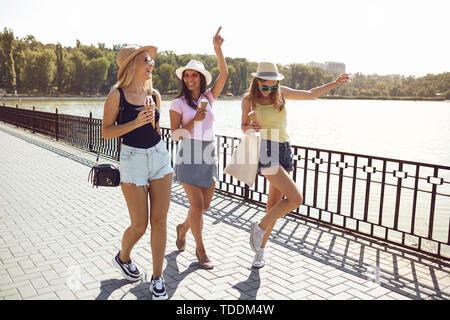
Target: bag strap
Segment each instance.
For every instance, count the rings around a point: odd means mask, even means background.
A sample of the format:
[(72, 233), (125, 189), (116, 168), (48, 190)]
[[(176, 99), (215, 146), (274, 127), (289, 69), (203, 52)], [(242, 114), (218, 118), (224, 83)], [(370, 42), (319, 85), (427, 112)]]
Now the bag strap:
[[(119, 112), (118, 116), (120, 123), (117, 124), (121, 124), (122, 124), (123, 115), (124, 105), (124, 93), (122, 89), (118, 87), (117, 90), (118, 89), (120, 94), (119, 107)], [(116, 123), (117, 123), (117, 119), (116, 118)]]

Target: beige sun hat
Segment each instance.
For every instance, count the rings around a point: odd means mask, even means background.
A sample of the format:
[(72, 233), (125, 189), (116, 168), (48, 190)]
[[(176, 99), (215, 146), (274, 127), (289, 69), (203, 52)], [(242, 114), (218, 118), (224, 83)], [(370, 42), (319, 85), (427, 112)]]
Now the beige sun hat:
[(212, 79), (211, 73), (205, 69), (204, 64), (199, 61), (193, 59), (189, 61), (189, 62), (185, 67), (181, 67), (176, 70), (176, 75), (177, 73), (178, 78), (182, 80), (182, 75), (185, 70), (189, 69), (194, 70), (204, 75), (206, 79), (206, 84), (208, 85), (211, 83)]
[(116, 61), (119, 67), (118, 75), (117, 76), (119, 80), (121, 76), (129, 62), (138, 54), (144, 51), (147, 51), (150, 55), (150, 56), (153, 60), (156, 56), (157, 48), (153, 46), (148, 46), (140, 47), (136, 45), (128, 45), (121, 48), (117, 56)]
[(278, 68), (277, 67), (274, 63), (266, 62), (259, 62), (257, 68), (257, 72), (253, 73), (252, 72), (252, 76), (266, 80), (280, 80), (284, 79), (284, 76), (278, 72)]

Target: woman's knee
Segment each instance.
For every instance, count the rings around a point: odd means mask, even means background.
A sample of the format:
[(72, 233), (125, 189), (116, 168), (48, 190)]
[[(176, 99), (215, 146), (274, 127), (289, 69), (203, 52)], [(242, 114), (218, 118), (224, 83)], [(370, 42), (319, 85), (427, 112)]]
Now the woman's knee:
[(135, 234), (140, 236), (144, 235), (147, 229), (148, 223), (143, 223), (144, 222), (140, 223), (135, 223), (130, 226), (131, 231)]
[(166, 228), (167, 226), (167, 219), (164, 217), (161, 216), (157, 217), (151, 217), (150, 220), (151, 227), (152, 229), (157, 228)]
[(190, 204), (190, 208), (191, 212), (195, 214), (199, 214), (203, 213), (204, 209), (205, 205), (204, 207), (203, 201), (195, 201)]
[(210, 203), (204, 203), (203, 208), (203, 212), (207, 211), (209, 209), (210, 205)]
[(303, 202), (303, 198), (300, 192), (297, 189), (297, 192), (293, 193), (288, 199), (292, 202), (295, 207), (296, 208), (302, 205)]

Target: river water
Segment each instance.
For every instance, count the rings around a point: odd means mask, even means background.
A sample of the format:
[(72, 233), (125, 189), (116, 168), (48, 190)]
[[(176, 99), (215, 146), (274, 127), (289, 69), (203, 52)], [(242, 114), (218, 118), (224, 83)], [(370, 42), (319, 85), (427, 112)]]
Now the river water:
[[(344, 100), (333, 100), (318, 99), (314, 100), (287, 101), (288, 129), (292, 144), (302, 146), (414, 161), (450, 166), (450, 101), (439, 102), (415, 101)], [(94, 99), (26, 99), (16, 100), (0, 98), (0, 103), (30, 109), (35, 106), (37, 110), (52, 112), (57, 108), (59, 113), (88, 117), (91, 110), (94, 118), (102, 118), (104, 98)], [(231, 100), (218, 100), (214, 105), (216, 134), (240, 137), (241, 99)], [(163, 100), (162, 105), (160, 126), (169, 127), (169, 112), (170, 100)]]

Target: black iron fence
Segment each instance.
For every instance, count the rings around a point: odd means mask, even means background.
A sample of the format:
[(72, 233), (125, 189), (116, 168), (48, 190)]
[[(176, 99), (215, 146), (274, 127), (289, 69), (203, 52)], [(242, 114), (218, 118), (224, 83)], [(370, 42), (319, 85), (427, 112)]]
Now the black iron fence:
[[(438, 257), (450, 261), (450, 166), (445, 166), (306, 147), (293, 145), (294, 167), (293, 178), (302, 192), (305, 203), (291, 214), (338, 227)], [(101, 119), (82, 117), (22, 109), (4, 106), (0, 106), (0, 120), (56, 139), (106, 156), (118, 160), (119, 139), (104, 140), (101, 136)], [(268, 183), (265, 178), (258, 176), (255, 185), (251, 188), (223, 172), (235, 148), (240, 142), (240, 138), (216, 135), (216, 144), (219, 161), (219, 179), (216, 189), (258, 203), (266, 203), (268, 194)], [(169, 128), (162, 128), (162, 137), (173, 159), (176, 154), (177, 145), (171, 138)]]

